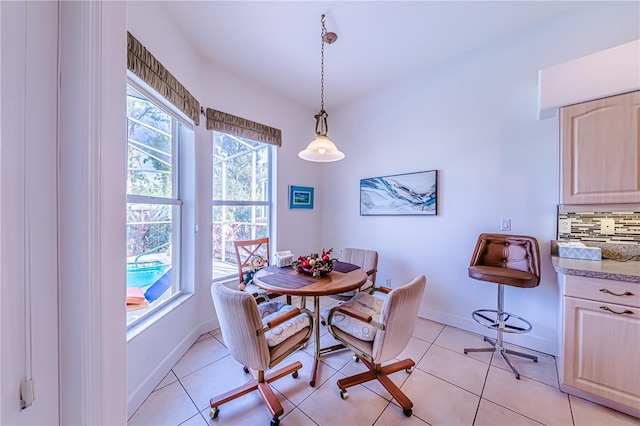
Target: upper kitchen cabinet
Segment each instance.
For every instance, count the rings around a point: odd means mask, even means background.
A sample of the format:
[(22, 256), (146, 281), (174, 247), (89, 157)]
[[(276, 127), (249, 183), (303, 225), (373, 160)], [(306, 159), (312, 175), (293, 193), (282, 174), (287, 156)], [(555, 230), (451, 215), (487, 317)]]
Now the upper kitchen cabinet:
[(560, 204), (619, 204), (640, 202), (640, 135), (639, 131), (640, 111), (640, 91), (627, 93), (564, 107), (560, 109)]

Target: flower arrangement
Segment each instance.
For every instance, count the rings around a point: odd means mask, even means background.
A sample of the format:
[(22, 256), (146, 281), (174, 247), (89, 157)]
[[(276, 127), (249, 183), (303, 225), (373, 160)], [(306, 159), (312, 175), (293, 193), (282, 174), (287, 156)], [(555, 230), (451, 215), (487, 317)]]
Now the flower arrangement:
[(337, 259), (329, 257), (333, 249), (330, 249), (326, 251), (323, 249), (322, 254), (314, 253), (307, 256), (300, 256), (297, 260), (293, 262), (293, 266), (297, 271), (299, 273), (311, 275), (315, 278), (321, 278), (333, 270), (333, 263), (337, 261)]

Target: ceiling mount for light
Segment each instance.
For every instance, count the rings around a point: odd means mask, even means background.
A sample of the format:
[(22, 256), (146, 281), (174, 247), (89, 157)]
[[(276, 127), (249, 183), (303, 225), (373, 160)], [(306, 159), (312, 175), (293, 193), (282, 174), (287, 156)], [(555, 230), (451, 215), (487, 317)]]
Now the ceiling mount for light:
[(328, 128), (327, 119), (328, 115), (324, 108), (324, 43), (331, 44), (337, 40), (337, 35), (332, 32), (327, 32), (325, 24), (325, 17), (324, 13), (321, 17), (322, 30), (321, 35), (322, 44), (321, 47), (321, 108), (319, 113), (315, 115), (316, 124), (315, 129), (316, 138), (309, 144), (305, 150), (299, 152), (298, 156), (304, 160), (316, 162), (329, 162), (342, 160), (345, 156), (327, 136)]

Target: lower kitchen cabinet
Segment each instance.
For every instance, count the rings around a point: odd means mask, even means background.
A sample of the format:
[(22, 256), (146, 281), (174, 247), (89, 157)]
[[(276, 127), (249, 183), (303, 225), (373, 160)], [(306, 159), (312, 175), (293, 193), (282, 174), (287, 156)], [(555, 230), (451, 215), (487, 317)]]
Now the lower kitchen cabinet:
[(561, 293), (561, 321), (559, 341), (558, 363), (560, 386), (561, 390), (593, 401), (640, 418), (640, 284), (603, 279), (559, 274)]

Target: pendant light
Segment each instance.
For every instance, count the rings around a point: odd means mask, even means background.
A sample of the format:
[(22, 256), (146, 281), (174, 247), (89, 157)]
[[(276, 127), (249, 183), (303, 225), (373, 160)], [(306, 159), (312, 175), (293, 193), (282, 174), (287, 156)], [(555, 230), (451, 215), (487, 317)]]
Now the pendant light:
[(321, 108), (319, 113), (315, 115), (316, 124), (315, 129), (316, 138), (309, 144), (305, 150), (299, 152), (298, 156), (305, 160), (315, 162), (331, 162), (340, 160), (344, 158), (345, 154), (338, 150), (334, 143), (327, 137), (328, 128), (327, 119), (328, 115), (324, 108), (324, 46), (325, 42), (331, 44), (337, 40), (337, 35), (332, 32), (327, 32), (325, 24), (325, 17), (324, 13), (321, 17), (322, 28), (321, 35), (322, 44), (321, 47)]

